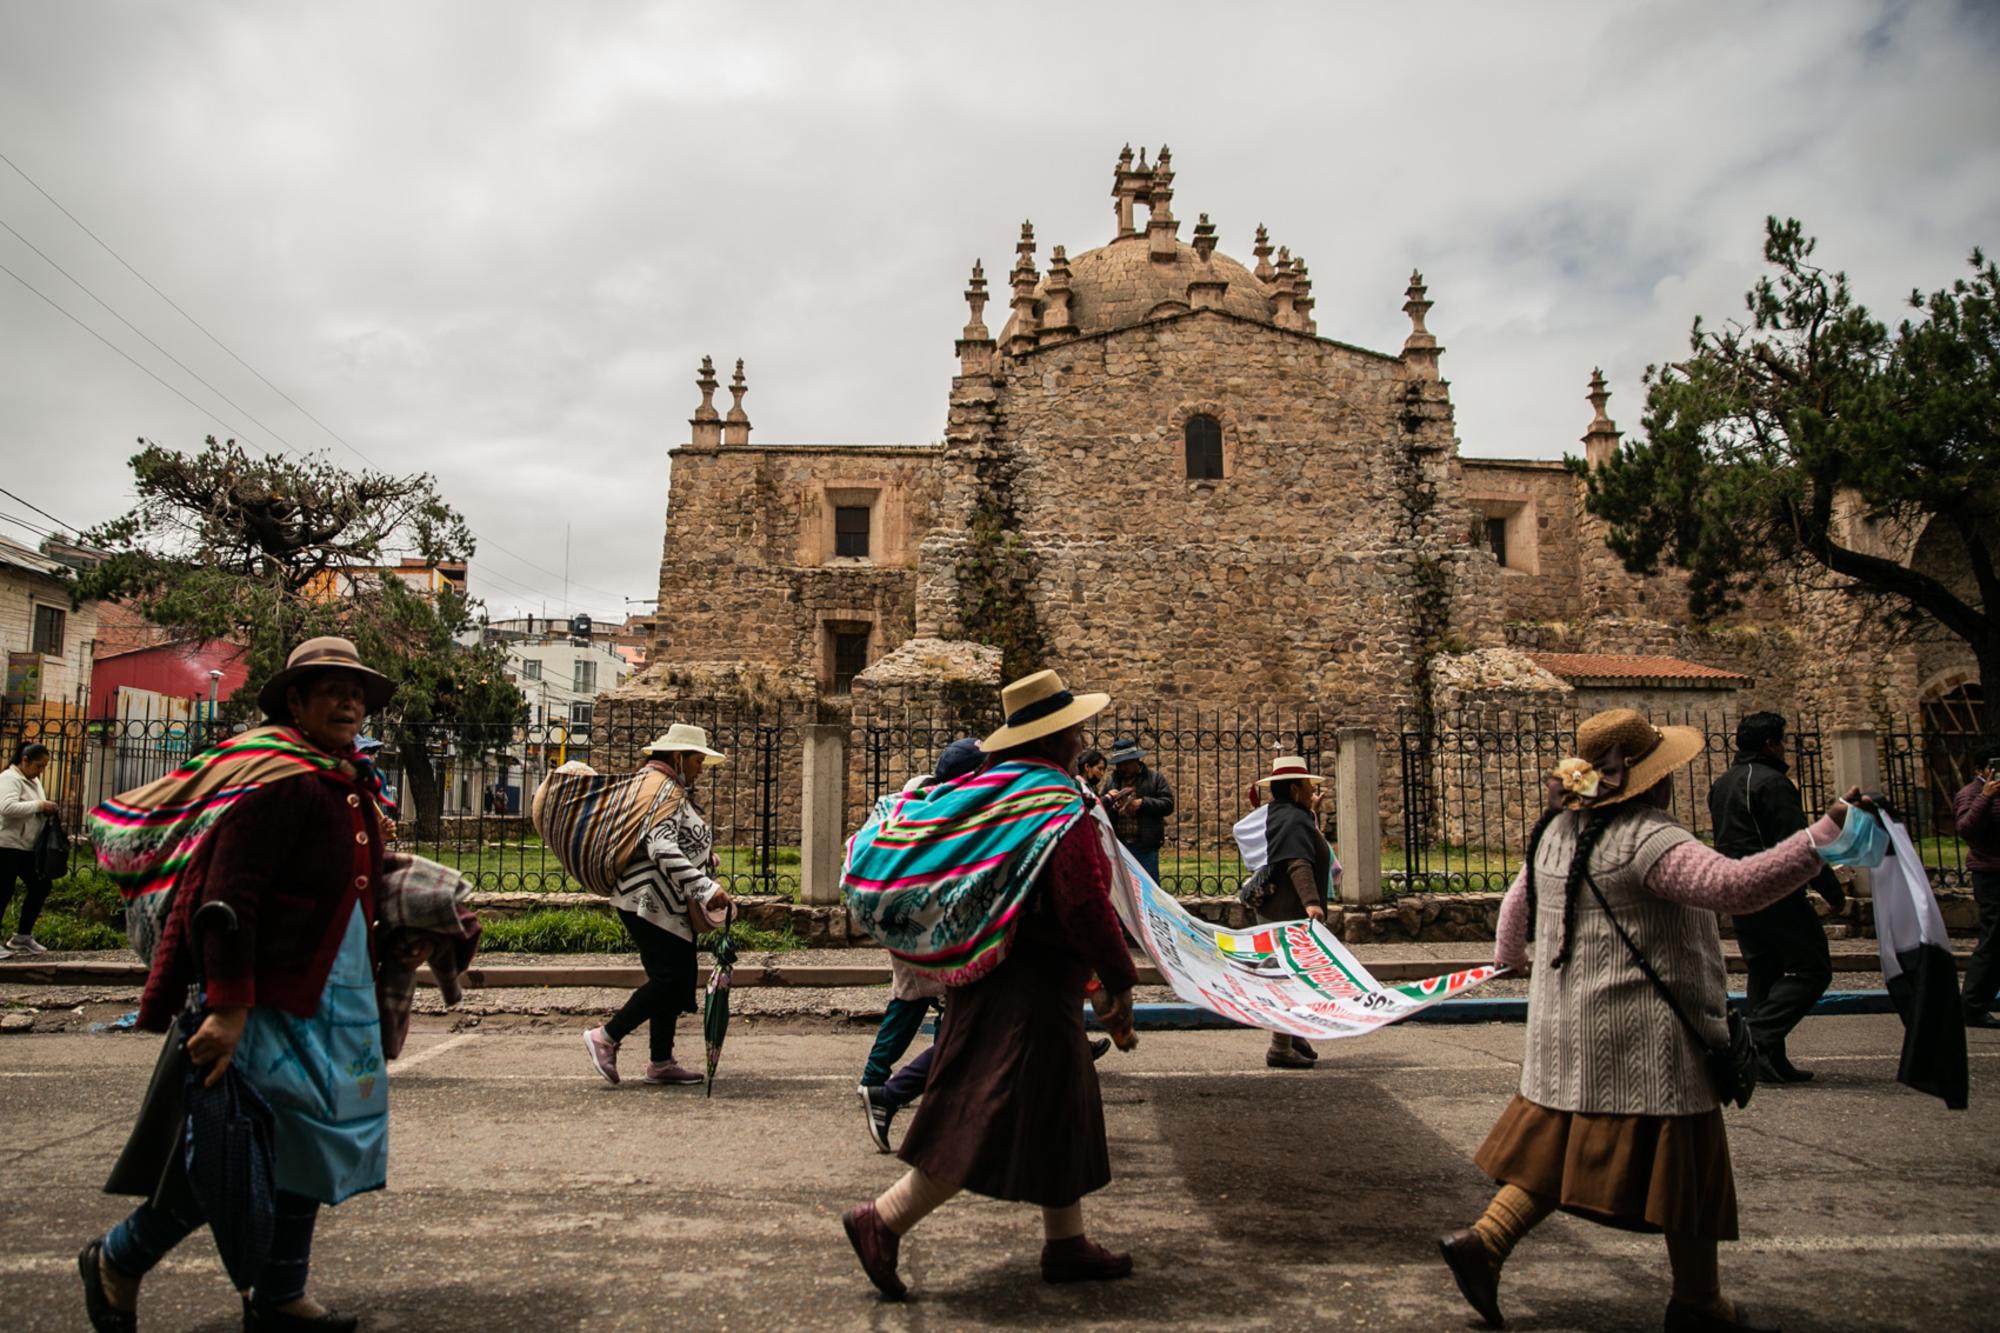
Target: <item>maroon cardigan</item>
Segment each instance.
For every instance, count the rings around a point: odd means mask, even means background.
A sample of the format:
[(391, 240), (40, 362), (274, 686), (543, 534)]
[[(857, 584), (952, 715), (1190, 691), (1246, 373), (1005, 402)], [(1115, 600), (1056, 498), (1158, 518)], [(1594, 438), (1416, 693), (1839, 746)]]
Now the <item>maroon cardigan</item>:
[(164, 1031), (182, 1006), (196, 967), (186, 938), (191, 912), (210, 901), (226, 902), (235, 910), (238, 926), (233, 936), (209, 929), (203, 935), (201, 970), (211, 1008), (268, 1005), (303, 1018), (315, 1013), (357, 899), (373, 925), (375, 885), (381, 876), (383, 849), (373, 798), (342, 771), (282, 778), (243, 798), (216, 827), (184, 874), (142, 997), (139, 1024), (149, 1030)]

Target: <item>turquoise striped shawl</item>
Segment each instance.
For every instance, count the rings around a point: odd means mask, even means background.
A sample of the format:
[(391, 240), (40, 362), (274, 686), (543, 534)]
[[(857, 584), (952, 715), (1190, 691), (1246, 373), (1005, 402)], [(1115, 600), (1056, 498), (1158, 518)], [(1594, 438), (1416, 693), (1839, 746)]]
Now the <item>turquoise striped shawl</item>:
[(948, 986), (965, 985), (991, 972), (1006, 956), (1017, 916), (1056, 841), (1084, 811), (1084, 799), (1076, 781), (1050, 762), (1009, 761), (972, 776), (909, 794), (884, 798), (866, 825), (850, 839), (840, 884), (855, 923), (911, 968)]

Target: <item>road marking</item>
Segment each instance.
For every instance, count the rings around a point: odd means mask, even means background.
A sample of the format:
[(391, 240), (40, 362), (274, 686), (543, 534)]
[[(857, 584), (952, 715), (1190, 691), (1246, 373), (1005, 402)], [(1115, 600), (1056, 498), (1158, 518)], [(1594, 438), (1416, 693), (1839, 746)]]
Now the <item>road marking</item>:
[(415, 1067), (439, 1055), (469, 1043), (481, 1034), (474, 1032), (467, 1032), (449, 1038), (444, 1041), (415, 1053), (403, 1056), (388, 1064), (391, 1077)]

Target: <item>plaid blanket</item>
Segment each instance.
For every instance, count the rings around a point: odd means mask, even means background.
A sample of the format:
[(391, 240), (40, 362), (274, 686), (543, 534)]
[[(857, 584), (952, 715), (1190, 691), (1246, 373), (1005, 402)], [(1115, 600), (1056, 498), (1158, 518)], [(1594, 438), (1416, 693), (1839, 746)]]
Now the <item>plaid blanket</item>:
[(387, 855), (376, 897), (377, 922), (376, 955), (378, 962), (376, 985), (383, 1051), (386, 1058), (396, 1059), (405, 1043), (419, 966), (428, 965), (446, 1006), (455, 1005), (464, 996), (461, 975), (475, 956), (481, 926), (475, 914), (463, 904), (472, 884), (457, 870), (412, 854), (396, 852)]
[(181, 876), (215, 826), (240, 799), (272, 782), (349, 765), (386, 809), (380, 774), (356, 756), (337, 756), (318, 749), (291, 727), (273, 726), (246, 731), (200, 753), (170, 775), (102, 802), (85, 817), (97, 860), (127, 898), (127, 933), (134, 951), (150, 964)]
[(1050, 763), (1013, 760), (955, 782), (885, 799), (865, 826), (849, 841), (841, 888), (855, 922), (911, 969), (950, 986), (965, 985), (988, 974), (1004, 960), (1013, 937), (1012, 927), (1036, 877), (1062, 833), (1085, 811), (1084, 798), (1075, 780)]
[(567, 873), (593, 892), (608, 897), (618, 892), (620, 873), (630, 861), (646, 829), (677, 812), (680, 790), (661, 772), (648, 768), (622, 775), (600, 775), (582, 763), (570, 763), (549, 773), (532, 797), (531, 823)]

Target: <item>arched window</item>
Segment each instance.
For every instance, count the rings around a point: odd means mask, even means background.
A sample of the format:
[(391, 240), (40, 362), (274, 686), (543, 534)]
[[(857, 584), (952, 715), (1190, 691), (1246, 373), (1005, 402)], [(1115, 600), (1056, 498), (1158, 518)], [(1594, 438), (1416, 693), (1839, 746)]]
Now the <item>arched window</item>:
[(1224, 476), (1221, 426), (1215, 418), (1204, 415), (1195, 415), (1188, 418), (1184, 429), (1186, 477), (1191, 480), (1219, 480)]

